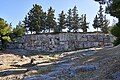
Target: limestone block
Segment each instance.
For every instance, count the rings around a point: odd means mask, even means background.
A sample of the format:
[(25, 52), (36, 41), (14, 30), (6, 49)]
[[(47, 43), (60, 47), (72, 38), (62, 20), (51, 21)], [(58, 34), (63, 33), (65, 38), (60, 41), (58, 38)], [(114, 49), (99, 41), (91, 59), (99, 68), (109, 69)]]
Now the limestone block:
[(89, 35), (88, 37), (88, 41), (98, 41), (98, 36), (96, 35)]
[(59, 34), (59, 37), (60, 41), (66, 41), (68, 36), (65, 34)]
[(70, 35), (69, 33), (69, 40), (76, 40), (76, 35), (71, 33)]
[(99, 42), (98, 44), (98, 42), (93, 42), (93, 47), (98, 47)]
[(88, 42), (84, 42), (84, 48), (88, 48)]
[(104, 35), (98, 35), (98, 41), (101, 41), (99, 42), (103, 41), (103, 39)]
[(68, 50), (68, 42), (65, 42), (63, 49), (64, 47), (64, 50)]
[(90, 48), (91, 46), (91, 42), (87, 41), (86, 44), (87, 42), (87, 48)]
[(64, 51), (68, 50), (68, 42), (67, 41), (65, 42), (60, 42), (60, 43), (59, 49), (62, 50), (66, 50)]
[(79, 35), (78, 37), (78, 41), (87, 41), (87, 36), (85, 35)]
[(83, 48), (84, 46), (83, 42), (79, 41), (78, 43), (78, 45), (79, 43), (78, 48)]

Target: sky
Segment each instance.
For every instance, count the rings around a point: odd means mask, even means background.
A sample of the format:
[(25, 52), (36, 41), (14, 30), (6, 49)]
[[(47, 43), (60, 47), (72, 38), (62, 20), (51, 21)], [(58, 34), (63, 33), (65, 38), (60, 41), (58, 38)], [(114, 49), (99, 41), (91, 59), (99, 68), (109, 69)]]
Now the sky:
[[(77, 6), (77, 7), (79, 14), (79, 15), (86, 14), (87, 16), (87, 22), (91, 23), (89, 25), (89, 30), (87, 31), (92, 31), (94, 30), (92, 26), (94, 18), (97, 13), (99, 9), (99, 4), (93, 0), (1, 0), (0, 3), (0, 18), (2, 18), (9, 23), (13, 23), (12, 24), (13, 29), (18, 23), (19, 21), (23, 21), (25, 17), (29, 11), (33, 6), (33, 4), (37, 4), (41, 5), (43, 10), (46, 11), (47, 11), (50, 6), (52, 6), (53, 9), (55, 9), (55, 16), (57, 19), (58, 15), (59, 14), (60, 14), (62, 10), (66, 13), (67, 13), (68, 9), (75, 7), (73, 6)], [(111, 20), (109, 21), (112, 22), (114, 18), (109, 16), (110, 15), (107, 15), (107, 19)]]

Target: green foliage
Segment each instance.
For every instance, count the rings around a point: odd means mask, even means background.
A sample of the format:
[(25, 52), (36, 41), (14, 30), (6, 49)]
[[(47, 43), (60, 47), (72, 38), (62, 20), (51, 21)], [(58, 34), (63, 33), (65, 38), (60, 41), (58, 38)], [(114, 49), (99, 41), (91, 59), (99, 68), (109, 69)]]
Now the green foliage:
[(12, 41), (11, 40), (10, 36), (3, 36), (2, 39), (8, 42)]
[(113, 44), (114, 44), (115, 47), (116, 45), (120, 44), (120, 31), (119, 33), (120, 29), (120, 24), (117, 23), (116, 25), (112, 26), (111, 31), (110, 29), (112, 35), (113, 34), (116, 38), (116, 39)]
[(3, 20), (5, 19), (0, 18), (0, 39), (2, 47), (0, 48), (5, 48), (6, 46), (5, 42), (6, 43), (11, 41), (10, 36), (11, 32), (11, 28), (9, 26), (6, 21)]
[(116, 37), (120, 37), (120, 26), (117, 24), (115, 25), (111, 28), (111, 34), (112, 34)]
[(74, 6), (74, 8), (72, 10), (72, 26), (73, 32), (78, 32), (78, 29), (80, 29), (80, 24), (79, 26), (80, 21), (79, 14), (78, 16), (78, 11), (76, 6)]
[(113, 44), (115, 45), (113, 46), (116, 46), (120, 44), (120, 37), (117, 37)]
[(111, 32), (113, 35), (117, 37), (115, 41), (114, 42), (115, 47), (116, 45), (120, 44), (120, 0), (109, 0), (107, 4), (106, 10), (106, 14), (107, 13), (114, 17), (118, 18), (118, 23), (112, 27)]
[[(88, 24), (90, 24), (86, 22), (86, 16), (85, 14), (82, 18), (80, 17), (79, 16), (78, 11), (76, 6), (75, 5), (73, 9), (69, 9), (67, 13), (67, 15), (62, 11), (59, 15), (58, 22), (56, 22), (55, 13), (55, 11), (51, 6), (48, 10), (48, 12), (44, 12), (42, 9), (42, 6), (36, 4), (32, 6), (34, 7), (30, 10), (25, 18), (24, 22), (23, 20), (26, 30), (27, 33), (31, 32), (31, 34), (34, 33), (38, 34), (39, 33), (52, 32), (50, 31), (55, 32), (62, 32), (64, 28), (65, 30), (67, 27), (68, 31), (69, 32), (73, 31), (74, 32), (78, 32), (80, 28), (81, 30), (82, 28), (83, 32), (87, 32)], [(16, 32), (18, 31), (16, 29), (16, 31), (14, 30)], [(16, 34), (18, 33), (14, 33)]]
[(119, 19), (120, 21), (120, 0), (109, 0), (107, 4), (106, 11), (106, 13), (110, 14), (110, 15), (115, 17)]
[(97, 32), (99, 27), (100, 29), (100, 25), (97, 14), (94, 19), (93, 24), (94, 29), (97, 29)]
[(101, 31), (104, 33), (108, 33), (109, 31), (109, 25), (108, 27), (109, 23), (109, 22), (106, 18), (106, 16), (104, 16), (103, 21), (103, 23), (101, 27)]
[(72, 32), (78, 32), (78, 31), (81, 27), (80, 23), (80, 19), (77, 8), (75, 5), (73, 9), (69, 9), (67, 13), (66, 23), (67, 29), (68, 27), (68, 32), (74, 31)]
[(46, 28), (47, 24), (46, 26), (47, 15), (46, 12), (43, 12), (41, 18), (41, 31), (42, 29), (45, 34)]
[(16, 38), (19, 37), (23, 36), (25, 34), (26, 30), (23, 24), (22, 25), (20, 21), (17, 26), (16, 24), (16, 26), (13, 30), (13, 34)]
[(68, 27), (68, 32), (71, 32), (72, 28), (72, 10), (70, 8), (67, 13), (66, 23), (67, 29)]
[(42, 26), (43, 22), (42, 24), (43, 15), (43, 11), (41, 6), (36, 4), (32, 6), (34, 7), (29, 11), (27, 16), (26, 16), (24, 21), (23, 21), (25, 24), (26, 30), (27, 28), (29, 32), (30, 30), (31, 34), (32, 32), (36, 32), (36, 34), (37, 34), (42, 31)]
[(58, 26), (56, 26), (60, 28), (56, 28), (57, 32), (62, 32), (62, 28), (63, 29), (67, 28), (65, 27), (66, 23), (66, 18), (64, 12), (63, 10), (60, 15), (59, 13), (58, 24)]
[(100, 3), (100, 8), (97, 15), (95, 17), (93, 23), (94, 21), (93, 26), (96, 30), (97, 28), (97, 32), (99, 27), (103, 33), (108, 33), (109, 27), (108, 28), (109, 22), (106, 18), (106, 15), (103, 15), (103, 11), (104, 12), (101, 4)]
[(61, 31), (61, 29), (59, 25), (56, 25), (54, 28), (54, 32), (56, 33), (60, 33)]
[(89, 28), (88, 24), (90, 24), (86, 22), (86, 15), (87, 14), (81, 16), (81, 29), (84, 30), (82, 31), (86, 33), (87, 32), (87, 28)]
[(49, 33), (52, 29), (53, 31), (55, 26), (56, 26), (55, 15), (54, 14), (55, 10), (51, 9), (53, 8), (51, 6), (48, 10), (47, 16), (46, 23), (47, 28), (45, 28), (49, 30)]

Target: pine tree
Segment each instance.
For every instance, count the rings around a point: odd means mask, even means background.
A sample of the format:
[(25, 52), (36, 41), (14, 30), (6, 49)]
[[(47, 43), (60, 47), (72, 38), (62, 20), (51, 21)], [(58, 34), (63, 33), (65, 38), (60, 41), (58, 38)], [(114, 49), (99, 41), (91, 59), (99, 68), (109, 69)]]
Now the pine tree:
[(68, 27), (68, 32), (71, 32), (72, 28), (72, 10), (70, 8), (67, 13), (66, 23), (67, 29)]
[(104, 20), (102, 19), (104, 18), (103, 11), (104, 13), (101, 3), (100, 6), (98, 13), (98, 17), (100, 26), (100, 29), (103, 25)]
[(28, 16), (26, 16), (24, 21), (23, 21), (25, 26), (26, 32), (27, 33), (29, 33), (29, 30), (32, 34), (33, 30), (32, 32), (32, 27), (28, 25), (30, 25), (30, 24), (28, 20)]
[(54, 30), (55, 25), (56, 27), (56, 23), (55, 19), (56, 19), (54, 14), (55, 10), (51, 9), (53, 8), (51, 6), (48, 10), (46, 22), (47, 30), (48, 28), (49, 32), (52, 30)]
[(81, 28), (85, 34), (87, 32), (87, 28), (89, 28), (88, 24), (90, 23), (87, 23), (86, 19), (86, 15), (87, 14), (81, 16)]
[(103, 19), (103, 26), (101, 27), (101, 31), (104, 33), (108, 33), (109, 31), (109, 25), (108, 27), (109, 23), (109, 20), (106, 19), (106, 14)]
[(16, 24), (16, 26), (13, 30), (13, 35), (15, 38), (20, 37), (24, 35), (25, 35), (25, 33), (26, 31), (24, 26), (20, 21), (17, 26)]
[(72, 16), (73, 14), (72, 19), (72, 26), (73, 32), (78, 32), (79, 27), (80, 29), (79, 25), (79, 21), (80, 21), (77, 8), (75, 5), (74, 8), (72, 10)]
[(109, 22), (106, 18), (106, 15), (103, 15), (104, 10), (103, 9), (101, 4), (100, 3), (100, 8), (97, 15), (96, 16), (93, 22), (94, 22), (93, 25), (93, 26), (96, 30), (97, 27), (97, 32), (99, 27), (103, 33), (108, 33), (108, 28)]
[(59, 15), (58, 22), (58, 27), (57, 27), (60, 33), (61, 32), (63, 31), (61, 30), (67, 28), (65, 26), (66, 22), (66, 18), (63, 10)]
[(44, 33), (45, 33), (47, 29), (46, 30), (47, 26), (46, 28), (47, 24), (46, 26), (47, 15), (46, 12), (43, 12), (41, 18), (41, 28)]
[(97, 33), (99, 28), (100, 28), (100, 25), (97, 14), (94, 19), (93, 24), (94, 29), (97, 29)]
[(26, 16), (24, 21), (23, 22), (25, 23), (25, 27), (29, 29), (28, 30), (32, 33), (32, 32), (36, 32), (36, 34), (37, 34), (42, 31), (42, 27), (41, 20), (42, 22), (41, 18), (42, 20), (42, 15), (43, 11), (41, 6), (36, 4), (32, 6), (34, 7), (28, 12), (28, 16)]

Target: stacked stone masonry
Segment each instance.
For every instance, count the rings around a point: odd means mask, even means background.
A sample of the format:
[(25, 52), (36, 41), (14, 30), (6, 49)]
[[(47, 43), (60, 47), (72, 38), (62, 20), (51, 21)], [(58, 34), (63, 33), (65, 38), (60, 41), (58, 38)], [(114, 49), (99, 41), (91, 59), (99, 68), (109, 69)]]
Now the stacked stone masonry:
[(92, 33), (88, 34), (74, 33), (61, 33), (57, 34), (46, 34), (30, 35), (26, 35), (19, 38), (16, 43), (12, 43), (10, 46), (10, 48), (17, 48), (31, 50), (36, 50), (44, 52), (57, 52), (68, 51), (81, 49), (85, 48), (100, 47), (110, 46), (114, 45), (111, 43), (114, 41), (114, 37), (110, 34), (100, 34)]

